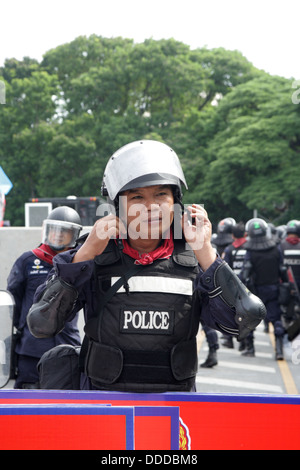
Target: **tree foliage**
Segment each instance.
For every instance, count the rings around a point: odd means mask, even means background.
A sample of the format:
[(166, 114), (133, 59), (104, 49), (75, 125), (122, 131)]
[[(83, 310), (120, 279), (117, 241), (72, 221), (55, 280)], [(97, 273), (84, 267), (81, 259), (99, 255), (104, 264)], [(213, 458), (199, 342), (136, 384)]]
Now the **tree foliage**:
[(254, 208), (268, 219), (299, 218), (300, 206), (299, 159), (299, 107), (291, 102), (292, 86), (291, 81), (278, 77), (274, 77), (256, 69), (240, 52), (221, 49), (194, 49), (173, 39), (157, 41), (150, 39), (136, 45), (131, 39), (115, 38), (110, 39), (93, 35), (89, 37), (78, 37), (73, 41), (46, 52), (41, 63), (27, 57), (20, 61), (10, 58), (0, 70), (0, 78), (6, 85), (6, 104), (0, 106), (0, 164), (15, 185), (7, 199), (7, 216), (14, 225), (24, 225), (24, 204), (30, 197), (50, 197), (74, 194), (78, 196), (99, 195), (103, 171), (110, 155), (119, 147), (131, 141), (146, 138), (155, 139), (165, 142), (174, 148), (182, 161), (189, 187), (184, 202), (199, 202), (205, 204), (214, 223), (225, 216), (232, 216), (239, 220), (250, 217)]
[(263, 75), (233, 89), (220, 103), (216, 119), (218, 123), (218, 129), (208, 147), (209, 168), (207, 172), (203, 189), (204, 195), (214, 195), (208, 199), (212, 206), (221, 200), (225, 210), (241, 205), (251, 210), (256, 209), (266, 218), (280, 221), (287, 217), (298, 218), (300, 211), (298, 194), (300, 189), (300, 177), (299, 154), (300, 147), (299, 108), (291, 102), (291, 82), (282, 78)]

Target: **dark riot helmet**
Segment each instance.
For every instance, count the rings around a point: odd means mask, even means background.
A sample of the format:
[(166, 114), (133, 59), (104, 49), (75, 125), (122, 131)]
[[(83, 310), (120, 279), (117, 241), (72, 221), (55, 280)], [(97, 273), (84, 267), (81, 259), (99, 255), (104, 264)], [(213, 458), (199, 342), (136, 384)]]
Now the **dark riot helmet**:
[(300, 236), (300, 221), (296, 220), (292, 220), (288, 222), (286, 228), (286, 234), (295, 234), (299, 236)]
[(232, 217), (228, 217), (226, 218), (221, 220), (218, 225), (218, 233), (227, 233), (231, 234), (232, 232), (233, 227), (237, 224), (236, 223), (235, 219), (231, 218)]
[(268, 229), (268, 225), (263, 219), (257, 218), (253, 218), (248, 221), (246, 225), (246, 231), (248, 234), (250, 238), (260, 237), (268, 235), (267, 234)]
[(170, 185), (176, 188), (176, 193), (181, 201), (182, 192), (180, 188), (187, 185), (179, 159), (174, 150), (165, 144), (157, 141), (149, 140), (143, 140), (130, 143), (122, 147), (113, 154), (108, 162), (104, 172), (102, 187), (102, 195), (107, 196), (109, 202), (116, 204), (116, 199), (119, 194), (130, 189), (159, 185)]
[(233, 236), (232, 234), (233, 228), (236, 224), (236, 223), (235, 219), (231, 217), (229, 217), (222, 219), (218, 224), (217, 231), (217, 235), (214, 240), (214, 243), (218, 246), (225, 246), (231, 244), (233, 241)]
[(67, 206), (60, 206), (51, 211), (47, 218), (44, 220), (43, 227), (43, 234), (42, 243), (46, 244), (55, 251), (61, 251), (67, 248), (71, 248), (76, 245), (76, 241), (82, 228), (80, 216), (75, 210)]
[(276, 229), (277, 236), (279, 240), (283, 240), (285, 238), (286, 234), (286, 227), (288, 226), (284, 225), (279, 225), (281, 226), (277, 226)]
[(268, 233), (269, 233), (269, 228), (267, 222), (262, 219), (258, 218), (253, 218), (248, 221), (245, 229), (248, 235), (249, 239), (245, 244), (243, 248), (255, 251), (262, 251), (273, 247), (277, 244), (271, 237)]

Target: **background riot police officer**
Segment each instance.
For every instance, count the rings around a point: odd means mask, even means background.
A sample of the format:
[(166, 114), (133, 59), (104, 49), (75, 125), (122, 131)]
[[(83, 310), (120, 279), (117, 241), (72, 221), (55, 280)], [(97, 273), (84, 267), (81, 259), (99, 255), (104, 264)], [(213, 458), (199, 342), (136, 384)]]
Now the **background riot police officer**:
[(225, 248), (223, 258), (230, 266), (237, 275), (240, 275), (243, 265), (246, 252), (244, 246), (247, 240), (245, 236), (245, 226), (242, 221), (232, 227), (233, 242)]
[[(229, 245), (225, 248), (222, 256), (224, 260), (228, 263), (237, 276), (239, 276), (242, 270), (246, 253), (244, 246), (247, 240), (245, 236), (245, 225), (242, 221), (232, 226), (232, 234), (234, 241)], [(232, 336), (228, 335), (224, 337), (223, 346), (230, 348), (234, 348)], [(239, 346), (239, 350), (242, 351), (245, 349), (245, 341), (242, 341)]]
[[(267, 313), (266, 321), (273, 323), (276, 342), (276, 348), (275, 355), (277, 360), (283, 360), (283, 339), (285, 332), (281, 320), (281, 312), (278, 299), (279, 295), (279, 287), (281, 275), (282, 258), (281, 253), (275, 241), (267, 235), (268, 225), (263, 219), (255, 218), (248, 221), (246, 225), (246, 231), (250, 239), (243, 245), (247, 251), (241, 277), (248, 287), (259, 296), (266, 305)], [(254, 355), (254, 351), (253, 334), (251, 333), (247, 339), (247, 355)]]
[[(200, 322), (216, 329), (244, 338), (265, 317), (265, 308), (260, 299), (250, 294), (228, 266), (217, 255), (211, 244), (211, 224), (203, 207), (192, 203), (182, 214), (182, 187), (187, 186), (178, 157), (172, 148), (159, 142), (145, 140), (130, 143), (118, 150), (109, 160), (104, 173), (102, 191), (112, 206), (111, 214), (99, 219), (82, 245), (75, 249), (58, 255), (54, 261), (55, 275), (48, 284), (39, 288), (28, 318), (28, 324), (33, 335), (43, 337), (55, 334), (80, 308), (84, 307), (86, 322), (85, 328), (87, 345), (85, 356), (85, 374), (88, 379), (88, 387), (95, 389), (142, 392), (190, 391), (195, 389), (195, 377), (198, 370), (196, 336)], [(189, 221), (188, 212), (193, 223)]]
[(65, 329), (54, 338), (40, 339), (35, 338), (30, 334), (26, 321), (28, 312), (33, 302), (33, 298), (36, 288), (45, 281), (53, 266), (53, 257), (57, 254), (75, 246), (79, 234), (82, 227), (80, 218), (77, 212), (69, 207), (62, 206), (53, 210), (44, 221), (43, 225), (42, 242), (38, 247), (21, 255), (14, 264), (9, 275), (7, 287), (14, 297), (16, 305), (14, 321), (14, 326), (18, 332), (15, 350), (17, 362), (15, 366), (17, 370), (15, 388), (39, 388), (38, 379), (37, 364), (42, 355), (56, 345), (65, 343), (76, 345), (80, 344), (79, 332), (77, 328), (77, 315), (71, 322), (66, 324)]
[(236, 225), (236, 220), (231, 217), (227, 217), (223, 219), (218, 223), (217, 232), (217, 234), (213, 241), (213, 242), (217, 249), (219, 255), (222, 256), (226, 247), (230, 245), (231, 245), (234, 240), (232, 231), (234, 226)]
[(300, 287), (300, 232), (300, 222), (296, 220), (292, 220), (287, 223), (286, 229), (286, 235), (285, 239), (281, 242), (280, 247), (282, 251), (283, 255), (283, 262), (284, 266), (292, 268), (295, 279), (297, 283), (298, 287)]
[(280, 246), (283, 258), (283, 265), (286, 270), (286, 282), (281, 287), (281, 291), (285, 293), (281, 298), (281, 308), (283, 312), (284, 323), (290, 340), (294, 339), (300, 331), (300, 267), (300, 222), (296, 220), (290, 220), (286, 227), (286, 237), (281, 241)]

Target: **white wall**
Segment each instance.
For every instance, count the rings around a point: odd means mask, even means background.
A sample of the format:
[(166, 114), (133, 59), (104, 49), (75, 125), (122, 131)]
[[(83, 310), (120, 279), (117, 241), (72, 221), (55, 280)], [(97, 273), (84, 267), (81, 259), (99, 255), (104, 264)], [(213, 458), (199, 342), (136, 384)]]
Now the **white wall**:
[(25, 252), (33, 249), (41, 243), (41, 239), (42, 233), (41, 228), (8, 227), (1, 227), (0, 230), (0, 289), (5, 290), (7, 283), (7, 278), (13, 265), (17, 258)]
[[(42, 231), (40, 227), (36, 228), (14, 227), (1, 227), (0, 230), (0, 289), (5, 291), (7, 283), (7, 278), (13, 265), (17, 258), (27, 251), (34, 249), (41, 243)], [(81, 233), (81, 235), (91, 230), (91, 227), (84, 227)]]

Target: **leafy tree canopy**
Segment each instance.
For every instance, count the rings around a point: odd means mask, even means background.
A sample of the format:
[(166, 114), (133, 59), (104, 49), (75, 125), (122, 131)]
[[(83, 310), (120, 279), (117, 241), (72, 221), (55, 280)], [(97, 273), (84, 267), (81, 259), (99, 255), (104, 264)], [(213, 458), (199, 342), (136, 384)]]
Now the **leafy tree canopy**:
[(151, 38), (137, 45), (131, 39), (117, 38), (110, 39), (93, 35), (89, 37), (80, 36), (73, 41), (46, 52), (41, 62), (26, 57), (21, 61), (9, 58), (0, 70), (0, 78), (6, 85), (6, 104), (0, 106), (0, 164), (15, 185), (7, 198), (7, 218), (15, 225), (24, 225), (24, 204), (30, 197), (50, 197), (74, 194), (78, 196), (99, 195), (103, 171), (110, 155), (119, 147), (133, 140), (151, 138), (165, 142), (175, 149), (181, 159), (189, 186), (183, 201), (204, 203), (213, 222), (227, 216), (247, 220), (255, 208), (267, 219), (281, 222), (290, 218), (299, 218), (300, 209), (299, 174), (299, 106), (292, 103), (292, 85), (289, 80), (271, 76), (257, 69), (238, 51), (201, 48), (192, 50), (186, 45), (173, 39), (156, 41)]
[[(300, 147), (299, 108), (291, 102), (291, 82), (279, 77), (273, 77), (266, 74), (236, 87), (221, 100), (215, 119), (217, 123), (217, 130), (212, 141), (208, 144), (207, 153), (209, 165), (202, 191), (203, 197), (209, 200), (210, 205), (215, 205), (222, 201), (221, 209), (228, 211), (232, 208), (242, 206), (251, 210), (257, 209), (262, 216), (279, 223), (288, 217), (298, 218), (300, 211), (299, 203), (300, 177), (299, 154)], [(234, 216), (238, 215), (234, 209)]]

